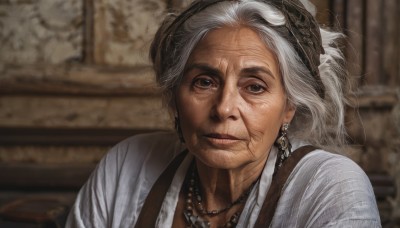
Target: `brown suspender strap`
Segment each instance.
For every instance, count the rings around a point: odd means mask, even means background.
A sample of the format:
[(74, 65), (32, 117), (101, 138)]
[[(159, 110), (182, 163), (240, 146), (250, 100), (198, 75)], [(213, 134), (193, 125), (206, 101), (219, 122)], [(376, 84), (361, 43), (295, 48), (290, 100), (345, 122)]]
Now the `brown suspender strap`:
[(317, 148), (307, 145), (309, 146), (304, 146), (297, 149), (291, 155), (282, 165), (277, 173), (273, 177), (272, 181), (264, 202), (261, 209), (257, 220), (255, 224), (254, 228), (265, 228), (270, 226), (273, 217), (284, 186), (289, 176), (295, 167), (302, 158), (309, 153)]
[(171, 184), (177, 169), (187, 154), (187, 149), (181, 153), (174, 159), (160, 176), (154, 184), (147, 197), (141, 210), (140, 214), (136, 223), (135, 228), (150, 228), (155, 227), (156, 220), (167, 192)]
[[(187, 150), (177, 156), (170, 164), (157, 180), (150, 191), (141, 210), (140, 214), (136, 223), (135, 228), (150, 228), (155, 227), (156, 220), (167, 192), (172, 182), (172, 180), (179, 166), (187, 154)], [(255, 225), (255, 228), (261, 228), (269, 227), (271, 222), (281, 194), (282, 189), (290, 174), (299, 161), (308, 153), (316, 149), (314, 146), (303, 146), (294, 151), (290, 157), (282, 165), (279, 170), (273, 177), (270, 188), (268, 192)]]

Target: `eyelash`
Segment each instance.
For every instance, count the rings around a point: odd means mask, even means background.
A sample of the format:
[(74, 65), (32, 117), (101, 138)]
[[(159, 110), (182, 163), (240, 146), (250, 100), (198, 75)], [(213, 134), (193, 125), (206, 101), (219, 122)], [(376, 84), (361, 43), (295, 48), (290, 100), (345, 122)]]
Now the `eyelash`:
[[(268, 90), (267, 89), (265, 86), (264, 86), (258, 83), (253, 83), (255, 84), (252, 84), (245, 86), (246, 91), (247, 91), (253, 94), (260, 94)], [(250, 90), (254, 89), (254, 87), (258, 87), (257, 88), (258, 91), (252, 91)]]
[[(217, 87), (217, 83), (211, 78), (207, 77), (198, 77), (194, 79), (192, 84), (194, 88), (195, 87), (201, 89), (208, 89), (212, 88)], [(200, 83), (203, 83), (205, 82), (209, 85), (203, 85)]]
[[(218, 82), (216, 82), (213, 78), (206, 76), (201, 76), (194, 78), (192, 82), (192, 87), (196, 89), (205, 90), (213, 89), (218, 87)], [(259, 82), (250, 81), (248, 82), (244, 82), (244, 86), (242, 88), (247, 92), (253, 95), (258, 95), (268, 91), (268, 86), (264, 84)], [(254, 89), (256, 90), (258, 91), (254, 91)]]

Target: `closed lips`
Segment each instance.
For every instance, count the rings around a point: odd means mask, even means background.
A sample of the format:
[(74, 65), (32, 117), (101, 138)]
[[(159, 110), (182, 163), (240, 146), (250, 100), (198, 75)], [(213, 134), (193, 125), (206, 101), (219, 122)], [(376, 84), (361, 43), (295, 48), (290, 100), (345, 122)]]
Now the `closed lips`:
[(204, 135), (209, 138), (222, 139), (234, 140), (238, 140), (238, 138), (234, 136), (226, 134), (211, 133), (209, 134)]

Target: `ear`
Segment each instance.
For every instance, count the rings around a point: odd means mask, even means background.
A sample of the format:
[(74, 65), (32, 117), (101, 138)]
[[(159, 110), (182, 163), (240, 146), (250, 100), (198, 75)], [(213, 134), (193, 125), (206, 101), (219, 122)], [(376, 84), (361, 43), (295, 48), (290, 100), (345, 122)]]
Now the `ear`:
[(283, 123), (290, 123), (292, 120), (294, 116), (296, 111), (296, 107), (289, 101), (287, 101), (286, 106), (284, 112), (283, 119)]

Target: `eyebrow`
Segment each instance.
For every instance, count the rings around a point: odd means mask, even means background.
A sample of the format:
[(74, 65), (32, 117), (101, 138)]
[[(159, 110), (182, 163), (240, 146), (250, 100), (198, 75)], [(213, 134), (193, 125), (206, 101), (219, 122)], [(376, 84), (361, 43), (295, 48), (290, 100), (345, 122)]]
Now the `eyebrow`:
[(274, 79), (275, 79), (275, 77), (273, 73), (272, 73), (270, 69), (264, 67), (254, 66), (255, 67), (251, 67), (245, 68), (241, 71), (248, 74), (253, 74), (264, 73), (270, 76)]
[[(222, 76), (222, 72), (216, 68), (213, 67), (207, 64), (198, 63), (194, 63), (196, 64), (189, 65), (189, 67), (185, 69), (184, 73), (186, 73), (194, 69), (198, 69), (206, 72), (212, 75), (218, 76), (220, 77)], [(275, 79), (275, 77), (271, 70), (267, 68), (258, 66), (253, 66), (255, 67), (248, 67), (241, 70), (241, 72), (243, 72), (247, 74), (256, 74), (263, 73), (268, 75)]]
[(188, 68), (184, 70), (184, 73), (186, 73), (194, 69), (198, 69), (206, 72), (212, 75), (213, 75), (221, 77), (222, 73), (221, 71), (207, 64), (204, 64), (199, 63), (195, 64), (190, 64)]

